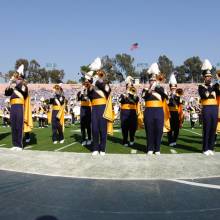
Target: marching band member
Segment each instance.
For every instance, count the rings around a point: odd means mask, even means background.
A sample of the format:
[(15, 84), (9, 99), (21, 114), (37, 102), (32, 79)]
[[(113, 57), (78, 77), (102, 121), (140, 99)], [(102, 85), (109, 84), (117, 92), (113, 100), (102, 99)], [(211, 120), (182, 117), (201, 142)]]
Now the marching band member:
[(10, 122), (10, 99), (7, 98), (5, 101), (5, 105), (3, 109), (3, 127), (4, 127), (8, 126), (9, 128)]
[(98, 79), (95, 83), (95, 85), (89, 85), (87, 91), (88, 89), (88, 97), (90, 98), (92, 106), (91, 118), (92, 122), (92, 131), (93, 147), (93, 151), (92, 155), (95, 156), (99, 154), (104, 157), (105, 153), (106, 145), (108, 120), (113, 120), (108, 117), (112, 112), (112, 104), (110, 95), (111, 89), (108, 82), (107, 82), (105, 78), (106, 74), (105, 73), (101, 68), (101, 60), (100, 58), (96, 58), (94, 62), (89, 66), (91, 70), (91, 71), (86, 74), (86, 75), (91, 77), (94, 70)]
[(216, 92), (219, 92), (219, 89), (218, 89), (211, 84), (212, 75), (211, 72), (212, 66), (208, 59), (203, 62), (202, 68), (201, 68), (204, 79), (204, 83), (203, 85), (199, 85), (198, 90), (201, 100), (202, 107), (203, 127), (203, 154), (208, 155), (214, 155), (214, 148), (215, 136), (217, 125), (218, 113), (218, 109), (216, 97)]
[[(80, 126), (82, 138), (82, 146), (91, 145), (92, 141), (91, 143), (91, 103), (88, 96), (87, 91), (88, 86), (92, 83), (92, 79), (86, 79), (86, 76), (83, 83), (83, 89), (77, 93), (77, 101), (80, 101)], [(88, 140), (86, 140), (86, 131), (87, 133)]]
[(146, 134), (147, 136), (147, 150), (149, 155), (152, 155), (154, 153), (157, 155), (161, 154), (160, 153), (160, 146), (163, 133), (163, 129), (165, 118), (164, 111), (163, 106), (164, 108), (163, 102), (166, 97), (167, 99), (167, 95), (164, 90), (164, 89), (161, 85), (160, 87), (159, 81), (162, 80), (160, 73), (160, 71), (157, 63), (153, 63), (148, 70), (149, 78), (149, 88), (147, 88), (143, 89), (142, 93), (142, 97), (145, 101), (144, 121)]
[[(23, 132), (28, 132), (30, 131), (32, 126), (33, 126), (32, 121), (32, 115), (30, 105), (30, 98), (28, 95), (28, 88), (24, 80), (25, 76), (24, 75), (24, 65), (22, 64), (17, 70), (14, 74), (10, 81), (10, 85), (6, 88), (5, 93), (6, 96), (11, 96), (10, 99), (11, 109), (10, 113), (10, 117), (12, 133), (12, 141), (13, 147), (10, 149), (20, 151), (23, 149)], [(16, 85), (13, 89), (12, 87), (12, 83), (15, 83)]]
[(46, 118), (45, 120), (46, 110), (47, 112), (46, 107), (44, 103), (45, 100), (43, 96), (42, 98), (41, 96), (40, 101), (41, 102), (38, 110), (39, 119), (38, 117), (39, 121), (39, 128), (44, 128), (45, 126), (45, 122)]
[(194, 129), (196, 121), (198, 120), (198, 115), (197, 117), (196, 109), (194, 103), (194, 99), (192, 96), (189, 101), (188, 109), (187, 109), (190, 114), (190, 121), (191, 129)]
[(58, 142), (59, 141), (62, 145), (64, 142), (64, 136), (63, 132), (64, 128), (64, 121), (65, 103), (65, 98), (63, 94), (63, 90), (60, 85), (55, 85), (53, 88), (55, 93), (53, 98), (50, 99), (50, 104), (52, 104), (52, 121), (51, 119), (52, 125), (52, 138), (53, 144), (57, 144)]
[(182, 126), (183, 120), (182, 99), (181, 97), (183, 94), (182, 89), (177, 89), (177, 82), (174, 73), (172, 73), (170, 77), (169, 86), (170, 88), (169, 103), (168, 103), (170, 115), (170, 130), (168, 133), (168, 138), (169, 146), (176, 146), (177, 139), (179, 134), (179, 130)]
[[(139, 101), (139, 96), (138, 98), (136, 89), (133, 84), (133, 78), (129, 75), (126, 79), (126, 93), (121, 95), (119, 98), (119, 102), (121, 103), (121, 116), (120, 114), (121, 121), (121, 125), (123, 140), (123, 145), (128, 147), (128, 142), (131, 147), (133, 144), (134, 146), (134, 140), (135, 134), (137, 127), (137, 105)], [(128, 140), (128, 134), (130, 137), (130, 141), (129, 143)]]
[(220, 71), (218, 70), (216, 74), (217, 80), (218, 81), (214, 84), (215, 92), (216, 90), (216, 95), (218, 107), (218, 120), (217, 129), (215, 137), (215, 142), (217, 139), (217, 133), (219, 133), (220, 131)]

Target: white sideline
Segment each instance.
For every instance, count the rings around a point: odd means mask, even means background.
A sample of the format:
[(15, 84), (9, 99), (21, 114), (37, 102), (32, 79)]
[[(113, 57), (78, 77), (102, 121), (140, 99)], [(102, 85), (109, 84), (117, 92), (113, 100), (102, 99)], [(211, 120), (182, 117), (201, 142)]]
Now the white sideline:
[(170, 179), (168, 180), (171, 181), (184, 184), (188, 185), (201, 187), (208, 188), (216, 189), (220, 189), (220, 185), (208, 184), (194, 182), (182, 180)]
[(3, 146), (7, 145), (5, 144), (1, 144), (0, 147)]
[(68, 147), (77, 143), (78, 142), (74, 142), (70, 144), (69, 144), (55, 150), (53, 151), (57, 152)]

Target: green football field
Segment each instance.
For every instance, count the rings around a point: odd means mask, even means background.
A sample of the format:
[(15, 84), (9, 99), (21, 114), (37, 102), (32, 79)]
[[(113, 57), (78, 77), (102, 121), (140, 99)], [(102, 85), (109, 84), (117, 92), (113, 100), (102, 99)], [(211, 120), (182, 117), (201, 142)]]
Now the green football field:
[[(83, 152), (87, 153), (91, 151), (90, 146), (85, 147), (81, 146), (80, 141), (81, 139), (79, 123), (74, 125), (71, 125), (65, 128), (65, 140), (64, 144), (58, 144), (54, 145), (51, 138), (52, 132), (51, 127), (45, 128), (38, 128), (37, 126), (32, 130), (31, 137), (31, 142), (27, 145), (26, 143), (25, 149), (28, 150), (54, 151), (67, 152)], [(168, 146), (167, 136), (168, 135), (164, 134), (161, 146), (161, 153), (196, 153), (201, 152), (202, 146), (202, 129), (198, 125), (192, 130), (187, 122), (186, 122), (183, 127), (180, 131), (180, 134), (175, 148)], [(136, 131), (135, 145), (131, 147), (124, 147), (122, 144), (122, 136), (119, 125), (114, 127), (114, 136), (108, 136), (107, 143), (106, 152), (109, 153), (140, 154), (146, 152), (146, 137), (145, 132), (143, 129)], [(0, 148), (11, 148), (11, 132), (10, 128), (5, 128), (1, 126), (0, 129)], [(215, 150), (220, 152), (220, 138), (218, 137), (216, 146)]]

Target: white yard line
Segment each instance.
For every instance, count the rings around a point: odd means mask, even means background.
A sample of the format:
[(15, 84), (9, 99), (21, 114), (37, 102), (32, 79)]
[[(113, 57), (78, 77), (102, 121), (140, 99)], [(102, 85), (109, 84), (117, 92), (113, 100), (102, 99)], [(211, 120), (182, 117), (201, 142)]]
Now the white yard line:
[(189, 132), (190, 132), (194, 134), (196, 134), (200, 136), (202, 136), (202, 134), (186, 129), (182, 129)]
[(7, 145), (5, 144), (1, 144), (0, 147), (3, 146)]
[(69, 144), (55, 150), (54, 151), (56, 152), (66, 148), (77, 143), (78, 142), (74, 142), (70, 144)]
[(207, 184), (194, 182), (182, 180), (174, 180), (170, 179), (170, 181), (171, 181), (184, 184), (188, 185), (201, 187), (208, 188), (216, 189), (220, 189), (220, 185)]
[(136, 154), (137, 152), (137, 150), (133, 149), (132, 148), (130, 153), (132, 154)]
[(177, 154), (177, 151), (173, 149), (170, 149), (170, 152), (173, 154)]

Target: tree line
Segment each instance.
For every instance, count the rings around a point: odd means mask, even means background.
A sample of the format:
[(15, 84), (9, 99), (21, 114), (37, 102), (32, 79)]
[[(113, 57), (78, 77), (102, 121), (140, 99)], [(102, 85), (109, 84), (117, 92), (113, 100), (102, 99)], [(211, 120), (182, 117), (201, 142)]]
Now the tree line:
[(25, 65), (24, 66), (24, 70), (25, 78), (29, 83), (47, 83), (45, 84), (52, 83), (62, 83), (65, 75), (64, 70), (55, 69), (55, 68), (49, 70), (43, 67), (43, 69), (40, 65), (39, 62), (38, 62), (34, 59), (29, 62), (27, 59), (19, 58), (21, 59), (16, 60), (14, 68), (16, 68), (13, 70), (9, 70), (8, 73), (4, 74), (5, 81), (6, 81), (11, 78), (11, 77), (21, 64)]
[[(120, 54), (117, 54), (112, 58), (107, 55), (102, 57), (103, 68), (107, 74), (107, 78), (109, 82), (123, 82), (128, 75), (139, 78), (141, 83), (146, 83), (148, 80), (148, 73), (147, 73), (149, 66), (146, 64), (140, 68), (135, 65), (135, 59), (131, 55), (124, 53)], [(194, 56), (189, 58), (184, 61), (182, 65), (174, 66), (173, 62), (165, 55), (161, 55), (156, 61), (158, 64), (160, 69), (164, 76), (166, 82), (168, 82), (171, 73), (175, 72), (176, 77), (178, 83), (183, 83), (192, 82), (197, 83), (202, 82), (201, 68), (202, 62), (199, 56)], [(10, 70), (5, 75), (5, 79), (10, 78), (16, 69), (22, 64), (24, 64), (24, 68), (26, 79), (29, 83), (59, 83), (63, 82), (65, 74), (64, 70), (60, 70), (55, 68), (49, 70), (41, 67), (39, 63), (34, 59), (30, 61), (20, 58), (15, 63), (15, 70)], [(77, 83), (75, 80), (69, 79), (65, 82), (71, 84)], [(75, 73), (79, 75), (79, 81), (81, 81), (82, 77), (80, 78), (81, 73)], [(216, 70), (216, 67), (213, 67), (213, 74)], [(80, 66), (79, 69), (80, 72)]]
[[(182, 65), (178, 66), (174, 66), (173, 61), (165, 55), (161, 55), (156, 62), (158, 63), (161, 72), (164, 76), (166, 82), (168, 82), (170, 77), (171, 73), (174, 72), (178, 83), (187, 83), (191, 82), (198, 83), (204, 81), (201, 74), (201, 70), (202, 62), (199, 56), (194, 56), (189, 58), (184, 61)], [(139, 78), (141, 83), (146, 83), (148, 80), (148, 73), (147, 73), (149, 66), (144, 65), (144, 67), (140, 69), (135, 67), (134, 62), (134, 58), (127, 54), (117, 54), (114, 58), (110, 58), (106, 56), (102, 58), (105, 70), (110, 73), (109, 80), (112, 81), (117, 80), (122, 81), (129, 75)], [(216, 71), (216, 67), (213, 67), (212, 71), (213, 73)]]

